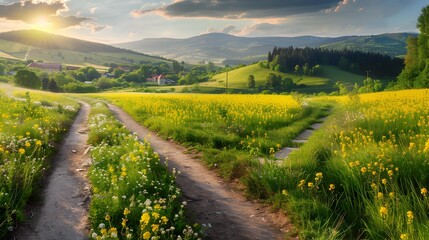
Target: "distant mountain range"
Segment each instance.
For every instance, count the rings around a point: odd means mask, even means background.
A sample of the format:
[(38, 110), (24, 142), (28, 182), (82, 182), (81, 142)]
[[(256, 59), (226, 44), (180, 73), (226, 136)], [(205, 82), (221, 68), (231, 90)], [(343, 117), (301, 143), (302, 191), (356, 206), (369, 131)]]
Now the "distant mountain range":
[(41, 60), (47, 62), (56, 62), (65, 64), (86, 66), (91, 65), (101, 66), (105, 63), (130, 64), (142, 61), (158, 62), (166, 60), (164, 59), (148, 55), (143, 53), (99, 43), (86, 41), (78, 39), (66, 37), (35, 30), (19, 30), (0, 33), (0, 57), (24, 60)]
[(231, 35), (219, 33), (211, 33), (184, 39), (162, 38), (149, 38), (137, 41), (124, 43), (114, 44), (114, 46), (145, 53), (188, 62), (212, 61), (220, 63), (221, 62), (232, 64), (237, 63), (248, 63), (266, 58), (268, 52), (272, 50), (274, 46), (281, 47), (286, 47), (290, 46), (299, 47), (319, 47), (331, 49), (348, 49), (382, 53), (392, 56), (400, 56), (406, 54), (406, 40), (409, 35), (417, 35), (413, 33), (389, 33), (377, 35), (365, 36), (346, 36), (333, 38), (329, 37), (302, 36), (298, 37), (239, 37)]

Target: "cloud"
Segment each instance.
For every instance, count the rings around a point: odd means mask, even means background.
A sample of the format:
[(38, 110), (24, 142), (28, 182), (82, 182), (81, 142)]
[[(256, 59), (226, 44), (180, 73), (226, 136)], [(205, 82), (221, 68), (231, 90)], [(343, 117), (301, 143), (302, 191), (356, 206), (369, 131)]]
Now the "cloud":
[(10, 20), (21, 21), (28, 24), (35, 24), (41, 21), (41, 19), (48, 22), (52, 28), (65, 28), (78, 25), (85, 21), (90, 20), (90, 18), (74, 16), (65, 16), (59, 15), (63, 12), (68, 11), (68, 8), (65, 1), (59, 0), (38, 1), (34, 0), (25, 0), (20, 2), (16, 2), (9, 4), (0, 5), (0, 18), (5, 18), (3, 19)]
[(132, 16), (139, 16), (150, 13), (156, 13), (168, 17), (202, 17), (215, 18), (238, 19), (256, 19), (261, 18), (284, 17), (292, 15), (315, 12), (328, 9), (337, 6), (339, 0), (264, 0), (248, 0), (244, 1), (240, 0), (178, 0), (169, 5), (163, 7), (148, 9), (141, 9), (132, 11)]
[(93, 14), (95, 13), (98, 8), (99, 7), (94, 7), (90, 9), (90, 13)]
[(232, 25), (228, 25), (221, 29), (218, 29), (214, 27), (211, 27), (207, 29), (206, 33), (217, 33), (234, 34), (239, 34), (240, 32), (240, 31), (236, 26)]

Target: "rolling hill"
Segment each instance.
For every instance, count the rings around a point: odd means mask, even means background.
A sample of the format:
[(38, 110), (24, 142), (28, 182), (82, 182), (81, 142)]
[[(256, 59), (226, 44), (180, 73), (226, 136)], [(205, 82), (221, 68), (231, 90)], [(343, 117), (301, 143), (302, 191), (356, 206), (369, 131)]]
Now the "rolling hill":
[[(282, 76), (283, 78), (287, 77), (292, 79), (297, 85), (307, 85), (299, 89), (293, 89), (298, 91), (307, 93), (318, 92), (332, 92), (334, 89), (334, 84), (339, 81), (346, 85), (351, 90), (356, 82), (362, 85), (362, 83), (366, 76), (364, 76), (343, 71), (336, 67), (328, 66), (322, 66), (322, 74), (319, 76), (303, 76), (292, 74), (278, 72), (265, 68), (261, 68), (258, 64), (254, 64), (233, 70), (228, 72), (228, 87), (242, 89), (247, 88), (247, 79), (250, 74), (255, 75), (256, 86), (265, 85), (266, 77), (271, 73)], [(226, 73), (221, 73), (214, 76), (209, 82), (201, 83), (200, 86), (209, 87), (225, 88), (226, 82)]]
[(410, 33), (399, 33), (385, 34), (370, 36), (348, 36), (332, 38), (326, 37), (305, 36), (295, 37), (239, 37), (231, 35), (219, 33), (210, 33), (184, 39), (160, 38), (149, 38), (133, 42), (114, 44), (114, 46), (130, 49), (151, 54), (188, 62), (213, 61), (218, 63), (231, 64), (245, 63), (246, 64), (265, 59), (268, 52), (272, 50), (274, 46), (283, 47), (293, 46), (296, 47), (323, 47), (331, 49), (341, 49), (345, 48), (383, 53), (392, 56), (404, 55), (406, 51), (405, 47), (407, 38)]
[(142, 61), (154, 62), (167, 61), (165, 59), (148, 55), (130, 50), (122, 49), (108, 45), (61, 36), (35, 30), (20, 30), (0, 33), (0, 57), (24, 60), (41, 60), (45, 62), (55, 62), (72, 65), (89, 66), (100, 66), (106, 63), (128, 64), (133, 63), (138, 63)]
[(371, 36), (355, 36), (347, 38), (333, 42), (321, 45), (320, 47), (324, 48), (333, 49), (344, 49), (357, 50), (367, 52), (375, 52), (385, 54), (393, 57), (397, 56), (401, 56), (406, 54), (406, 41), (410, 33), (388, 33), (384, 34)]

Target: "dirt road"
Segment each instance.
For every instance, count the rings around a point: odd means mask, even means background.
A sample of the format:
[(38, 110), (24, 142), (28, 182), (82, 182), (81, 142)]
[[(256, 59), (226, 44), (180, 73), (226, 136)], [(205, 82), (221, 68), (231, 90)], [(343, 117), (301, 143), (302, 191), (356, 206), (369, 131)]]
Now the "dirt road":
[(228, 187), (214, 172), (209, 170), (198, 160), (192, 158), (189, 154), (185, 154), (186, 149), (180, 145), (164, 140), (135, 121), (126, 113), (121, 109), (109, 103), (109, 107), (119, 120), (131, 131), (137, 133), (140, 138), (148, 140), (154, 151), (158, 152), (162, 159), (168, 159), (169, 168), (175, 168), (181, 172), (176, 181), (183, 192), (184, 199), (188, 204), (188, 211), (192, 220), (205, 226), (206, 239), (221, 239), (225, 240), (252, 239), (284, 239), (284, 232), (288, 230), (290, 226), (286, 218), (280, 214), (273, 214), (269, 212), (268, 208), (254, 202), (246, 200), (240, 193), (232, 191)]
[(41, 188), (44, 189), (43, 198), (43, 204), (41, 207), (33, 206), (34, 216), (26, 222), (18, 229), (15, 235), (16, 239), (21, 240), (29, 239), (46, 240), (68, 240), (87, 239), (88, 233), (87, 225), (88, 221), (87, 212), (87, 206), (89, 202), (89, 187), (85, 177), (86, 173), (86, 169), (89, 165), (89, 157), (85, 153), (89, 147), (86, 144), (88, 135), (87, 132), (87, 122), (90, 109), (89, 104), (81, 102), (82, 105), (77, 117), (61, 144), (57, 154), (53, 157), (52, 162), (51, 171), (48, 177), (46, 186)]

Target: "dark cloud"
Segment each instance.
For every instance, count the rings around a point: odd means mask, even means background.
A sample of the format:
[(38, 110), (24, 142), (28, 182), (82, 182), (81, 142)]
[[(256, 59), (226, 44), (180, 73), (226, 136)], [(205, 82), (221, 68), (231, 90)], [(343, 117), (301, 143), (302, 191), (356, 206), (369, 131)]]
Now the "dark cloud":
[(53, 28), (65, 28), (78, 25), (85, 21), (90, 20), (89, 18), (73, 16), (63, 16), (59, 15), (61, 11), (66, 11), (67, 9), (66, 3), (63, 1), (37, 2), (30, 0), (25, 1), (17, 2), (5, 5), (0, 5), (0, 17), (8, 20), (12, 20), (21, 21), (29, 24), (33, 24), (38, 22), (40, 18), (43, 18), (51, 24)]
[(338, 5), (339, 1), (337, 0), (254, 0), (197, 0), (181, 0), (173, 3), (165, 7), (154, 9), (135, 10), (131, 13), (136, 16), (152, 12), (157, 12), (169, 17), (200, 17), (223, 18), (234, 19), (257, 18), (262, 18), (285, 17), (292, 15), (308, 13), (329, 9)]

